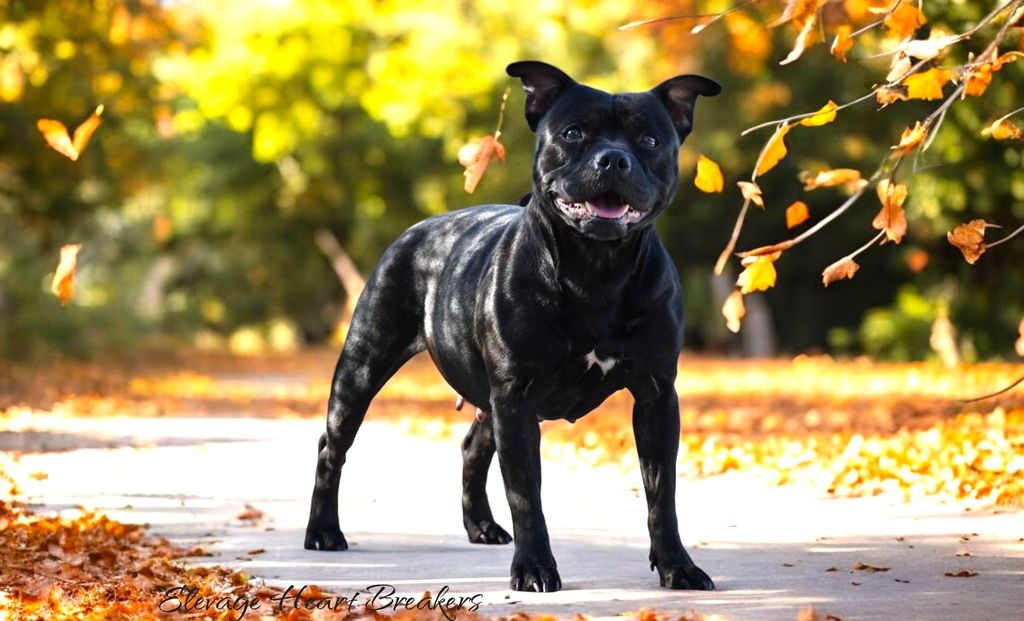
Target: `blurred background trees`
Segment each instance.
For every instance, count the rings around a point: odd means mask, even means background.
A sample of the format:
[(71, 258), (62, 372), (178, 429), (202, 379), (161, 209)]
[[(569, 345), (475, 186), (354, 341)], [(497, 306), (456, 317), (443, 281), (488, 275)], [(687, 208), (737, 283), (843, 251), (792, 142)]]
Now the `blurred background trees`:
[[(532, 137), (521, 118), (522, 96), (514, 87), (503, 132), (507, 161), (491, 167), (475, 195), (465, 195), (456, 152), (466, 141), (493, 131), (509, 61), (540, 58), (599, 88), (639, 91), (677, 73), (700, 72), (724, 84), (724, 95), (698, 104), (696, 127), (681, 156), (682, 183), (677, 203), (659, 222), (659, 230), (678, 263), (688, 299), (687, 335), (692, 349), (739, 351), (742, 342), (724, 329), (710, 269), (728, 237), (741, 199), (733, 183), (751, 169), (766, 135), (738, 136), (750, 125), (863, 95), (888, 65), (888, 58), (837, 61), (819, 44), (793, 65), (777, 65), (792, 46), (792, 27), (766, 28), (781, 10), (781, 3), (756, 3), (693, 35), (686, 19), (620, 31), (626, 22), (670, 15), (715, 12), (731, 6), (723, 2), (591, 0), (534, 3), (328, 0), (0, 1), (0, 355), (21, 358), (58, 350), (85, 355), (158, 339), (243, 349), (331, 340), (345, 306), (345, 289), (315, 239), (328, 230), (365, 275), (398, 232), (428, 215), (485, 202), (515, 203), (529, 190)], [(998, 73), (985, 97), (956, 104), (910, 184), (908, 240), (864, 255), (857, 279), (821, 289), (820, 270), (865, 238), (876, 205), (864, 205), (788, 255), (777, 286), (759, 297), (780, 352), (825, 351), (903, 359), (929, 357), (929, 334), (935, 318), (946, 313), (958, 330), (958, 344), (966, 360), (1010, 355), (1024, 304), (1024, 245), (1009, 242), (969, 267), (943, 237), (954, 225), (975, 217), (1009, 225), (1024, 220), (1024, 172), (1022, 143), (985, 140), (978, 131), (1022, 100), (1022, 62)], [(813, 221), (835, 207), (839, 190), (800, 191), (799, 170), (848, 167), (870, 172), (909, 121), (934, 107), (928, 102), (903, 102), (879, 112), (872, 103), (845, 110), (826, 132), (794, 132), (787, 140), (791, 154), (761, 185), (774, 198), (765, 213), (751, 213), (741, 246), (775, 242), (786, 234), (783, 207), (799, 197), (809, 204)], [(34, 125), (41, 116), (76, 124), (104, 103), (104, 121), (80, 160), (71, 162), (47, 147)], [(62, 243), (82, 243), (75, 298), (63, 309), (47, 289)], [(977, 3), (935, 1), (927, 5), (929, 17), (960, 31), (990, 9)], [(728, 181), (723, 194), (703, 195), (691, 183), (700, 152), (721, 162)], [(851, 11), (892, 3), (844, 0), (835, 9)]]

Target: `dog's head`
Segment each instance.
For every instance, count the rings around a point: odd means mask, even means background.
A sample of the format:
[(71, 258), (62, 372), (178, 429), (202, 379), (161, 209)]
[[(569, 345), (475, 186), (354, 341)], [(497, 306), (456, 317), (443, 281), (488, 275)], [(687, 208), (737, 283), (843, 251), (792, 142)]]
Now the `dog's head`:
[(611, 94), (578, 83), (556, 67), (538, 61), (523, 61), (508, 65), (507, 74), (521, 79), (526, 93), (526, 120), (537, 136), (534, 170), (534, 192), (544, 209), (586, 237), (602, 240), (620, 239), (643, 227), (649, 226), (673, 199), (678, 185), (678, 148), (691, 129), (697, 95), (714, 96), (722, 90), (713, 80), (695, 75), (684, 75), (671, 78), (647, 92)]

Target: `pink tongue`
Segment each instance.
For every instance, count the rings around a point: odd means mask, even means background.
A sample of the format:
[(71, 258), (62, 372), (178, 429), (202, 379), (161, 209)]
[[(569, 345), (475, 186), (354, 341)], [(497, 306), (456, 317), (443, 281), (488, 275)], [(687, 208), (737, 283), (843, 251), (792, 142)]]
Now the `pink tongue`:
[(609, 219), (617, 219), (623, 216), (626, 212), (628, 208), (628, 204), (624, 203), (616, 204), (609, 204), (602, 201), (596, 203), (588, 201), (588, 205), (598, 217)]

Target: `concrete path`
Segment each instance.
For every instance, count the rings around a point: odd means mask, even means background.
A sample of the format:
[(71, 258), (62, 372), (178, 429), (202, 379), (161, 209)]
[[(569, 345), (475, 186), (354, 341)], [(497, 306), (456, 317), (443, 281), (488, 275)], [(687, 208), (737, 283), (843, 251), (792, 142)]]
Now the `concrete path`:
[[(398, 595), (418, 597), (425, 591), (478, 596), (483, 614), (502, 615), (515, 611), (610, 617), (645, 607), (677, 615), (694, 610), (738, 620), (793, 620), (807, 604), (844, 619), (1024, 619), (1024, 514), (929, 501), (903, 504), (884, 497), (837, 500), (805, 487), (767, 487), (753, 475), (727, 475), (699, 481), (680, 480), (678, 495), (682, 538), (696, 561), (716, 580), (719, 590), (707, 593), (662, 590), (647, 565), (646, 512), (638, 473), (566, 460), (544, 462), (544, 508), (565, 590), (554, 594), (524, 594), (507, 589), (512, 547), (469, 545), (461, 528), (459, 438), (422, 438), (397, 431), (392, 425), (367, 421), (357, 438), (342, 479), (342, 525), (352, 549), (344, 553), (309, 552), (301, 548), (321, 421), (249, 419), (168, 418), (115, 420), (73, 419), (52, 430), (37, 424), (31, 434), (0, 433), (0, 451), (50, 449), (26, 454), (4, 466), (16, 475), (28, 500), (47, 510), (83, 505), (101, 509), (120, 520), (152, 524), (153, 531), (188, 546), (198, 545), (215, 554), (193, 562), (227, 564), (280, 586), (314, 584), (341, 595), (379, 584), (393, 585)], [(508, 529), (511, 525), (495, 463), (489, 489), (497, 520)], [(253, 523), (235, 519), (248, 503), (265, 514)], [(964, 569), (978, 574), (957, 579), (943, 574)], [(859, 562), (888, 571), (856, 570)], [(36, 471), (49, 474), (43, 481), (27, 477)]]

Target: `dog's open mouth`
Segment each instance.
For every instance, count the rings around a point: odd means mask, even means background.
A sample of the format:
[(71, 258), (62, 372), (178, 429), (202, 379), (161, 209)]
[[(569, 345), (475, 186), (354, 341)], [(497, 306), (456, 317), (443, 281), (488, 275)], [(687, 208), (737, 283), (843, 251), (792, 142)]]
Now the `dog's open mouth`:
[(632, 223), (642, 219), (645, 213), (629, 205), (619, 194), (612, 192), (605, 192), (582, 202), (573, 202), (556, 196), (556, 201), (560, 209), (574, 219), (583, 219), (587, 217), (592, 217), (609, 220), (620, 220), (624, 219), (626, 223)]

